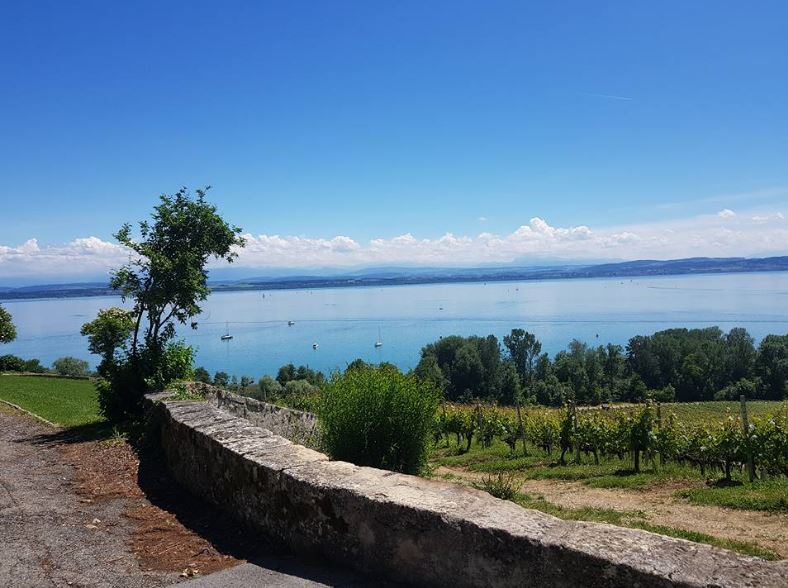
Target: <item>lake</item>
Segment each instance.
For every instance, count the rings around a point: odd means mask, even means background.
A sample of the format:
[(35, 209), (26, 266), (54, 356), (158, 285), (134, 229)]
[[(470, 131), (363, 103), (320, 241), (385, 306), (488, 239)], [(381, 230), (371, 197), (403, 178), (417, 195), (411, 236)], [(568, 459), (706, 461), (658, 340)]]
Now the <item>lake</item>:
[[(700, 327), (718, 325), (726, 331), (735, 326), (745, 327), (758, 340), (770, 333), (788, 333), (788, 272), (773, 272), (616, 279), (592, 279), (399, 286), (380, 288), (351, 288), (214, 293), (206, 302), (196, 332), (182, 325), (178, 334), (197, 349), (196, 365), (241, 376), (274, 375), (283, 363), (305, 364), (327, 372), (345, 366), (356, 357), (371, 362), (389, 361), (404, 369), (416, 366), (422, 346), (445, 335), (496, 335), (500, 339), (516, 326), (534, 332), (551, 355), (564, 348), (573, 337), (591, 344), (617, 343), (624, 345), (631, 336), (674, 327)], [(121, 304), (118, 297), (96, 297), (3, 302), (17, 324), (18, 340), (0, 347), (0, 354), (11, 353), (27, 358), (39, 358), (47, 366), (60, 356), (70, 355), (86, 359), (95, 367), (98, 359), (88, 353), (85, 339), (78, 334), (81, 324), (94, 318), (99, 309)], [(229, 342), (220, 340), (226, 329), (234, 336)], [(384, 346), (373, 347), (379, 336)]]

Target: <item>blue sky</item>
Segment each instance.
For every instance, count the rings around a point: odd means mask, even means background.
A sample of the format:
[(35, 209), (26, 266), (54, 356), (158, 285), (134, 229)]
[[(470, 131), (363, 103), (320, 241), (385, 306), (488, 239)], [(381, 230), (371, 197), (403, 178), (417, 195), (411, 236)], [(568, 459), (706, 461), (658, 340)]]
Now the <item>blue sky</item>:
[(208, 184), (222, 213), (253, 236), (244, 263), (251, 267), (510, 262), (534, 259), (669, 257), (719, 253), (749, 255), (788, 253), (788, 39), (786, 2), (428, 2), (84, 2), (6, 2), (0, 10), (0, 279), (29, 274), (92, 274), (119, 258), (110, 235), (121, 223), (146, 217), (159, 193)]

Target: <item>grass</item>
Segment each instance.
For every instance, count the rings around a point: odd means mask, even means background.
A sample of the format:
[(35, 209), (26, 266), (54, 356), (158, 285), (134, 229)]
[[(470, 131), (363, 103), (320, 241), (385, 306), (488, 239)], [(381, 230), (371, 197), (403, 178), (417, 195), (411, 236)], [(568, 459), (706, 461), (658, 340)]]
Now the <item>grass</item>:
[(512, 500), (523, 507), (541, 511), (565, 520), (596, 522), (606, 523), (624, 527), (634, 528), (672, 537), (710, 545), (769, 560), (780, 560), (780, 556), (771, 550), (763, 548), (753, 543), (716, 537), (702, 533), (663, 525), (654, 525), (646, 521), (646, 514), (640, 511), (619, 511), (611, 509), (586, 507), (582, 508), (568, 508), (553, 504), (541, 497), (535, 497), (517, 492)]
[(751, 484), (747, 483), (720, 484), (699, 488), (681, 490), (676, 494), (696, 504), (713, 505), (731, 508), (772, 512), (788, 512), (788, 485), (784, 480), (776, 479), (774, 480), (757, 480)]
[(64, 427), (78, 427), (100, 423), (104, 420), (99, 414), (97, 395), (94, 385), (91, 381), (52, 377), (35, 377), (12, 375), (0, 375), (0, 399), (13, 403), (57, 425)]

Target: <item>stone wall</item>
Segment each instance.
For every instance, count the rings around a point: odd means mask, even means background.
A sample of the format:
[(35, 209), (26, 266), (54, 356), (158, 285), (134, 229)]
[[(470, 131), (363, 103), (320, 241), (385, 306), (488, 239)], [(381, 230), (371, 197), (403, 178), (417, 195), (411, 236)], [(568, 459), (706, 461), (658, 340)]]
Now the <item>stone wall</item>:
[(318, 553), (368, 572), (416, 585), (453, 587), (514, 586), (569, 587), (784, 586), (788, 571), (787, 562), (770, 562), (687, 541), (604, 524), (565, 521), (497, 499), (484, 492), (467, 487), (328, 460), (325, 455), (292, 442), (216, 406), (214, 402), (166, 401), (162, 395), (148, 397), (148, 409), (156, 424), (169, 468), (181, 484), (244, 522), (285, 543), (297, 551)]
[(320, 439), (316, 416), (311, 413), (282, 407), (267, 403), (251, 398), (235, 394), (218, 387), (200, 383), (191, 383), (190, 387), (191, 391), (201, 394), (218, 407), (230, 413), (248, 420), (254, 424), (301, 445), (316, 449), (320, 447)]

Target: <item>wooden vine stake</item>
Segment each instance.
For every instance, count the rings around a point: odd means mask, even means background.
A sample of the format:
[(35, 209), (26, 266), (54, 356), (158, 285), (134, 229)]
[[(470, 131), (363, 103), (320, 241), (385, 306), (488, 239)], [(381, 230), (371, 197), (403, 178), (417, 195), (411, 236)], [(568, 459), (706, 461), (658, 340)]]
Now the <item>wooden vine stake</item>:
[(746, 400), (744, 395), (740, 395), (740, 404), (742, 428), (746, 445), (749, 481), (753, 483), (755, 476), (755, 469), (750, 437)]

